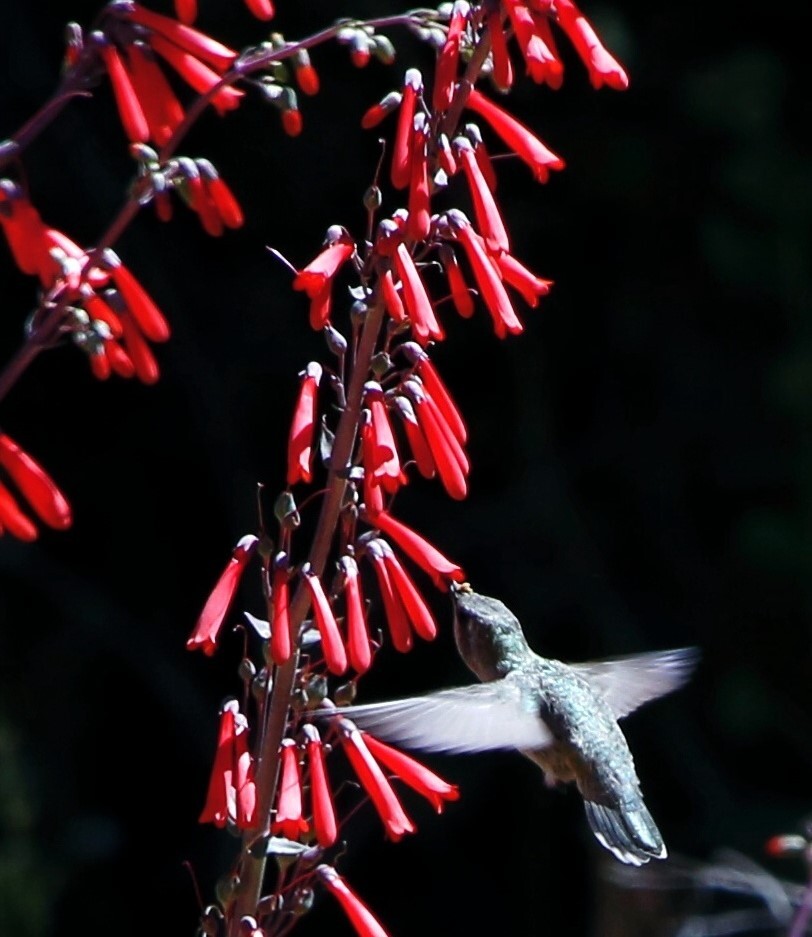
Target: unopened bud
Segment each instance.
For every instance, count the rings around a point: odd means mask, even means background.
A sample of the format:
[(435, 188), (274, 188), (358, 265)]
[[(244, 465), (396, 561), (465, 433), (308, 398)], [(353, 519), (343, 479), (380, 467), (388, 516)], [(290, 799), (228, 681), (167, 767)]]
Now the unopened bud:
[(254, 679), (257, 673), (255, 664), (248, 658), (243, 658), (238, 667), (238, 676), (243, 682), (247, 683)]
[(274, 514), (277, 520), (284, 529), (295, 529), (300, 525), (301, 521), (294, 496), (291, 492), (286, 490), (280, 493), (274, 505)]
[(225, 908), (233, 901), (241, 883), (240, 877), (232, 872), (221, 877), (218, 881), (215, 888), (215, 892), (218, 902)]
[(302, 915), (311, 910), (314, 902), (314, 891), (310, 888), (305, 887), (297, 889), (292, 898), (288, 910), (295, 915)]
[(329, 350), (338, 357), (342, 356), (346, 353), (348, 345), (346, 338), (336, 329), (328, 323), (325, 327), (324, 332), (325, 337)]
[(392, 364), (390, 356), (385, 352), (379, 352), (371, 359), (370, 367), (374, 376), (377, 381), (381, 380), (391, 368)]
[(351, 705), (356, 698), (357, 688), (355, 683), (351, 681), (339, 686), (334, 693), (334, 700), (337, 706), (342, 706)]
[(382, 194), (380, 188), (374, 184), (368, 188), (364, 194), (363, 201), (364, 206), (367, 211), (377, 211), (380, 207), (382, 203)]

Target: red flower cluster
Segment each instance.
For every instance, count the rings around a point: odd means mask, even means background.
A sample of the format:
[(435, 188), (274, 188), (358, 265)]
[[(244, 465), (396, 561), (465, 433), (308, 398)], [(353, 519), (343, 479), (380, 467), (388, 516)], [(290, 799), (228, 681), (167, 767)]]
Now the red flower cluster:
[(63, 303), (67, 313), (66, 325), (75, 343), (89, 355), (91, 369), (98, 379), (107, 379), (112, 372), (126, 378), (135, 376), (145, 383), (154, 383), (159, 377), (158, 367), (147, 341), (162, 342), (170, 338), (169, 326), (158, 307), (113, 251), (108, 249), (99, 257), (92, 256), (63, 233), (47, 226), (17, 185), (9, 180), (0, 180), (0, 221), (16, 264), (25, 273), (38, 276), (46, 295), (45, 304)]
[[(37, 462), (6, 434), (0, 432), (0, 465), (41, 521), (54, 529), (64, 530), (71, 526), (72, 518), (70, 506), (56, 484)], [(15, 497), (6, 485), (0, 481), (0, 536), (6, 532), (24, 541), (34, 541), (38, 535), (37, 527), (20, 508)]]
[(224, 704), (220, 714), (220, 722), (216, 754), (204, 808), (198, 822), (210, 822), (221, 828), (230, 824), (241, 830), (249, 829), (253, 826), (256, 806), (256, 788), (254, 774), (254, 764), (248, 748), (248, 724), (235, 699)]
[[(163, 170), (150, 168), (154, 179), (161, 179), (160, 188), (155, 191), (154, 197), (157, 215), (163, 221), (169, 221), (173, 213), (170, 191), (175, 190), (198, 216), (203, 229), (209, 234), (216, 237), (221, 236), (226, 228), (235, 229), (241, 227), (244, 221), (243, 212), (234, 194), (208, 159), (180, 157), (168, 161)], [(152, 166), (158, 167), (157, 154), (149, 154), (156, 159)]]
[[(161, 147), (167, 143), (184, 119), (184, 109), (163, 72), (158, 59), (165, 63), (198, 94), (209, 94), (238, 57), (236, 52), (201, 32), (173, 19), (151, 11), (130, 0), (118, 0), (107, 7), (113, 18), (106, 24), (105, 32), (92, 33), (91, 39), (96, 45), (109, 77), (124, 130), (132, 143), (144, 143), (151, 140)], [(224, 85), (212, 93), (211, 104), (221, 114), (238, 107), (243, 91)], [(185, 13), (192, 12), (187, 4)]]

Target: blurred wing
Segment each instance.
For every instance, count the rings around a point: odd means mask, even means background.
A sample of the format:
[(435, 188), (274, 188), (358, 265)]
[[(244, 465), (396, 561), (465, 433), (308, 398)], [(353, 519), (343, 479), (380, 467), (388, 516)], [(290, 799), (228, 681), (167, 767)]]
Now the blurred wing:
[(551, 744), (552, 735), (535, 710), (524, 704), (520, 687), (508, 677), (502, 680), (436, 692), (424, 696), (374, 704), (342, 707), (335, 711), (337, 715), (350, 717), (360, 728), (369, 730), (387, 740), (421, 750), (460, 753), (509, 748), (526, 749), (538, 748)]
[(699, 659), (699, 650), (695, 648), (682, 648), (673, 650), (571, 665), (572, 669), (582, 677), (597, 691), (602, 695), (618, 719), (624, 717), (646, 702), (676, 690), (688, 680)]

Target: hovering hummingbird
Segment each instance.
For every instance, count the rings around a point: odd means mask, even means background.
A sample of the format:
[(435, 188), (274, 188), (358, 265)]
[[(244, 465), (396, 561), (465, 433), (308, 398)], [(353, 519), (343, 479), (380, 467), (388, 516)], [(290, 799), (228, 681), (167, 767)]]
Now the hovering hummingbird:
[(686, 682), (699, 657), (696, 648), (686, 648), (570, 665), (537, 655), (528, 644), (518, 619), (500, 600), (477, 594), (466, 583), (453, 591), (455, 640), (461, 657), (482, 683), (441, 691), (414, 698), (341, 708), (341, 714), (350, 716), (359, 726), (407, 747), (456, 753), (515, 748), (541, 767), (548, 785), (573, 781), (584, 799), (587, 819), (598, 842), (626, 864), (637, 865), (668, 855), (660, 833), (644, 803), (632, 756), (618, 721), (646, 702), (671, 692)]

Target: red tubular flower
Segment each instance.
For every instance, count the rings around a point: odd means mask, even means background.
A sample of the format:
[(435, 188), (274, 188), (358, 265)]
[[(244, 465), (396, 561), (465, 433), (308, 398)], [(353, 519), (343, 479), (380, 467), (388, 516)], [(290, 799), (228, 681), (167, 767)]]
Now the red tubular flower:
[(272, 631), (270, 643), (271, 657), (275, 664), (282, 665), (288, 661), (292, 654), (291, 630), (289, 614), (289, 588), (287, 564), (287, 554), (279, 553), (275, 560), (271, 583), (272, 587)]
[(397, 396), (395, 401), (403, 420), (403, 424), (409, 444), (419, 472), (424, 478), (432, 479), (436, 473), (436, 467), (427, 442), (419, 425), (414, 409), (410, 400), (402, 396)]
[(441, 133), (438, 139), (438, 143), (437, 152), (439, 165), (449, 179), (457, 172), (457, 165), (447, 134)]
[(402, 95), (398, 92), (390, 92), (379, 102), (369, 108), (362, 117), (361, 123), (362, 129), (371, 129), (378, 125), (389, 113), (391, 113), (400, 106), (402, 99)]
[(458, 582), (464, 581), (465, 575), (461, 567), (453, 563), (419, 534), (383, 510), (372, 517), (365, 517), (368, 523), (380, 530), (388, 536), (422, 569), (429, 575), (436, 586), (444, 592), (447, 588), (447, 580)]
[(370, 464), (365, 465), (363, 480), (363, 494), (364, 502), (369, 510), (375, 512), (383, 509), (384, 505), (381, 481), (376, 475), (372, 466), (370, 454), (375, 452), (375, 436), (372, 424), (372, 417), (369, 410), (362, 411), (361, 434), (362, 451), (364, 459), (370, 458)]
[(293, 62), (294, 72), (297, 83), (304, 94), (311, 96), (318, 94), (320, 84), (318, 74), (312, 64), (307, 50), (302, 50), (294, 55)]
[(496, 335), (500, 338), (505, 338), (507, 333), (518, 334), (523, 331), (523, 326), (517, 316), (501, 280), (501, 276), (485, 249), (483, 241), (474, 231), (470, 223), (461, 212), (453, 210), (448, 214), (454, 218), (452, 222), (456, 236), (464, 248), (482, 296), (493, 320)]
[(245, 0), (245, 5), (255, 18), (265, 21), (272, 19), (275, 14), (275, 7), (271, 0)]
[(313, 820), (313, 827), (317, 842), (325, 849), (336, 842), (338, 828), (330, 785), (326, 770), (324, 751), (318, 730), (311, 724), (306, 724), (302, 730), (306, 738), (306, 748), (310, 773), (310, 791)]
[(428, 175), (427, 150), (428, 130), (424, 114), (418, 114), (415, 118), (412, 139), (412, 147), (410, 173), (410, 184), (408, 208), (408, 219), (406, 229), (408, 237), (416, 241), (421, 241), (428, 237), (430, 229), (430, 187)]
[(448, 425), (460, 443), (464, 444), (467, 440), (467, 428), (460, 412), (439, 375), (433, 363), (426, 352), (415, 343), (405, 343), (401, 348), (414, 365), (415, 371), (423, 382), (427, 391), (434, 400)]
[(425, 344), (432, 338), (440, 340), (445, 336), (435, 316), (429, 297), (416, 266), (404, 243), (399, 243), (394, 256), (396, 270), (402, 285), (403, 299), (415, 337), (421, 344)]
[(569, 38), (588, 70), (593, 87), (598, 89), (605, 84), (616, 90), (626, 90), (630, 82), (623, 68), (605, 48), (589, 22), (571, 0), (556, 0), (557, 21)]
[(392, 493), (397, 490), (404, 478), (401, 469), (397, 447), (392, 430), (384, 397), (381, 387), (377, 382), (369, 381), (364, 386), (364, 405), (370, 408), (372, 433), (367, 437), (372, 446), (368, 453), (365, 447), (365, 465), (387, 492)]
[(380, 285), (381, 295), (387, 311), (391, 317), (396, 322), (402, 322), (406, 320), (406, 315), (400, 295), (397, 290), (391, 270), (386, 270), (381, 276), (379, 281)]
[(133, 2), (125, 14), (126, 18), (150, 30), (153, 35), (157, 34), (165, 38), (184, 51), (200, 61), (205, 62), (213, 69), (221, 73), (231, 67), (237, 57), (237, 53), (216, 40), (197, 30), (182, 24), (172, 18), (153, 12)]
[(293, 282), (293, 289), (306, 292), (311, 301), (311, 326), (315, 329), (323, 328), (329, 319), (331, 287), (333, 280), (342, 266), (355, 253), (355, 246), (347, 234), (340, 229), (329, 229), (328, 234), (328, 246), (322, 250), (314, 260), (299, 272)]
[(34, 524), (23, 514), (12, 495), (4, 485), (0, 482), (0, 536), (7, 529), (11, 535), (23, 541), (30, 542), (37, 539), (38, 533)]
[(300, 111), (298, 107), (288, 106), (281, 111), (281, 121), (284, 132), (291, 137), (296, 137), (301, 134), (303, 127), (303, 119)]
[(414, 121), (417, 97), (423, 90), (422, 74), (416, 69), (408, 69), (405, 76), (394, 143), (391, 167), (391, 177), (392, 185), (397, 189), (405, 189), (409, 183), (411, 174), (412, 148), (411, 140), (414, 129)]
[(376, 576), (393, 645), (398, 652), (403, 653), (409, 652), (414, 644), (408, 618), (405, 610), (392, 581), (389, 569), (386, 563), (386, 542), (379, 539), (373, 539), (367, 545), (367, 555), (372, 563)]
[(254, 820), (256, 797), (253, 765), (247, 744), (248, 725), (245, 716), (241, 714), (236, 700), (229, 700), (221, 708), (217, 748), (205, 804), (199, 819), (200, 823), (211, 822), (221, 829), (231, 822), (239, 829), (249, 829)]
[(339, 675), (344, 673), (347, 668), (347, 657), (346, 652), (337, 623), (319, 577), (307, 568), (303, 571), (306, 584), (310, 592), (314, 613), (315, 623), (321, 637), (322, 650), (328, 669), (333, 673)]
[(197, 16), (197, 0), (174, 0), (174, 7), (177, 18), (183, 23), (190, 26), (195, 20)]
[(211, 162), (205, 159), (197, 159), (196, 164), (207, 195), (214, 207), (220, 219), (225, 226), (232, 229), (240, 228), (245, 220), (242, 210), (233, 193)]
[(537, 180), (546, 183), (550, 170), (562, 170), (565, 165), (564, 161), (550, 150), (525, 126), (479, 92), (473, 89), (466, 102), (466, 106), (477, 113), (488, 122), (491, 127), (510, 149), (531, 167)]
[[(192, 89), (201, 95), (209, 93), (220, 80), (220, 74), (192, 54), (181, 49), (173, 42), (160, 35), (154, 34), (148, 38), (149, 46), (169, 64)], [(240, 90), (226, 85), (216, 91), (210, 102), (220, 115), (238, 107), (244, 93)]]
[(437, 813), (443, 813), (444, 801), (455, 801), (459, 799), (459, 791), (456, 785), (448, 783), (422, 764), (408, 755), (386, 744), (367, 733), (362, 733), (364, 740), (374, 757), (401, 780), (429, 800)]
[(163, 342), (169, 339), (170, 333), (169, 325), (155, 303), (128, 269), (123, 265), (118, 257), (113, 251), (108, 249), (105, 253), (105, 263), (110, 271), (110, 276), (139, 328), (147, 338), (155, 342)]
[(459, 443), (437, 409), (430, 397), (415, 380), (404, 382), (403, 389), (410, 397), (414, 406), (421, 429), (426, 439), (440, 478), (448, 494), (456, 500), (463, 500), (467, 495), (467, 487), (466, 476), (469, 466), (467, 458)]
[(299, 481), (310, 483), (312, 478), (313, 446), (316, 428), (317, 410), (317, 390), (322, 374), (322, 366), (316, 362), (310, 362), (300, 374), (301, 382), (298, 400), (295, 408), (289, 436), (288, 453), (287, 485), (291, 486)]
[(514, 79), (512, 65), (508, 51), (506, 38), (502, 25), (501, 13), (496, 9), (487, 14), (487, 22), (491, 39), (491, 44), (493, 67), (491, 78), (498, 89), (506, 93), (512, 86)]
[(537, 307), (539, 297), (547, 295), (553, 282), (538, 277), (525, 267), (517, 260), (509, 254), (502, 254), (493, 258), (505, 282), (518, 291), (529, 305), (533, 308)]
[[(126, 357), (129, 361), (131, 366), (131, 374), (122, 373), (121, 366), (125, 364), (119, 357), (118, 368), (114, 359), (115, 353), (111, 356), (111, 363), (116, 371), (120, 376), (127, 377), (134, 375), (143, 383), (149, 385), (156, 383), (159, 378), (160, 374), (157, 362), (142, 334), (130, 316), (126, 313), (121, 316), (121, 322), (123, 333), (123, 340), (126, 350)], [(107, 342), (108, 355), (112, 351)]]
[(187, 649), (192, 650), (200, 649), (208, 656), (213, 655), (224, 619), (233, 600), (243, 573), (258, 543), (258, 537), (246, 534), (237, 544), (227, 565), (221, 574), (202, 610), (192, 634), (186, 644)]
[(184, 119), (184, 111), (180, 103), (148, 46), (140, 41), (127, 46), (125, 51), (129, 74), (149, 128), (149, 138), (160, 146), (164, 146)]
[(490, 252), (510, 252), (510, 247), (508, 236), (500, 213), (492, 193), (482, 173), (470, 142), (464, 138), (459, 138), (454, 141), (457, 154), (462, 164), (467, 180), (479, 231), (484, 238)]
[(374, 916), (358, 897), (350, 889), (342, 877), (330, 866), (322, 864), (317, 867), (316, 872), (319, 878), (324, 885), (337, 899), (359, 937), (390, 937)]
[(447, 277), (452, 300), (457, 311), (463, 318), (470, 318), (474, 312), (474, 305), (473, 298), (457, 261), (454, 251), (447, 245), (441, 248), (441, 260)]
[(347, 649), (350, 666), (359, 674), (366, 672), (370, 667), (372, 659), (372, 652), (370, 638), (367, 626), (358, 568), (355, 558), (345, 556), (339, 561), (344, 575), (344, 587), (346, 607)]
[(116, 47), (100, 36), (99, 51), (108, 73), (122, 124), (129, 140), (133, 143), (145, 143), (150, 137), (150, 130), (140, 101), (124, 63)]
[(353, 723), (346, 719), (340, 719), (340, 727), (344, 751), (362, 785), (372, 801), (383, 823), (387, 833), (393, 841), (399, 841), (404, 834), (414, 832), (416, 828), (403, 809), (390, 783), (369, 750), (362, 736)]
[(281, 773), (275, 817), (270, 829), (274, 835), (281, 834), (291, 840), (298, 840), (301, 834), (309, 831), (309, 825), (302, 815), (302, 794), (298, 750), (295, 741), (287, 737), (282, 741), (281, 756)]
[(50, 527), (59, 530), (64, 530), (71, 526), (72, 520), (71, 508), (62, 493), (51, 478), (37, 462), (6, 434), (0, 432), (0, 465), (7, 473), (41, 520)]
[(446, 40), (439, 55), (435, 77), (432, 102), (435, 111), (440, 112), (447, 110), (452, 102), (456, 79), (462, 35), (470, 12), (470, 5), (464, 0), (458, 0), (454, 4)]
[(536, 21), (527, 6), (514, 0), (506, 0), (507, 9), (518, 42), (532, 80), (538, 83), (546, 82), (554, 89), (560, 88), (563, 80), (563, 65), (538, 31)]
[(428, 641), (437, 637), (437, 625), (429, 609), (414, 583), (397, 559), (388, 543), (380, 539), (379, 543), (383, 545), (384, 562), (389, 574), (389, 580), (411, 624), (418, 636)]

